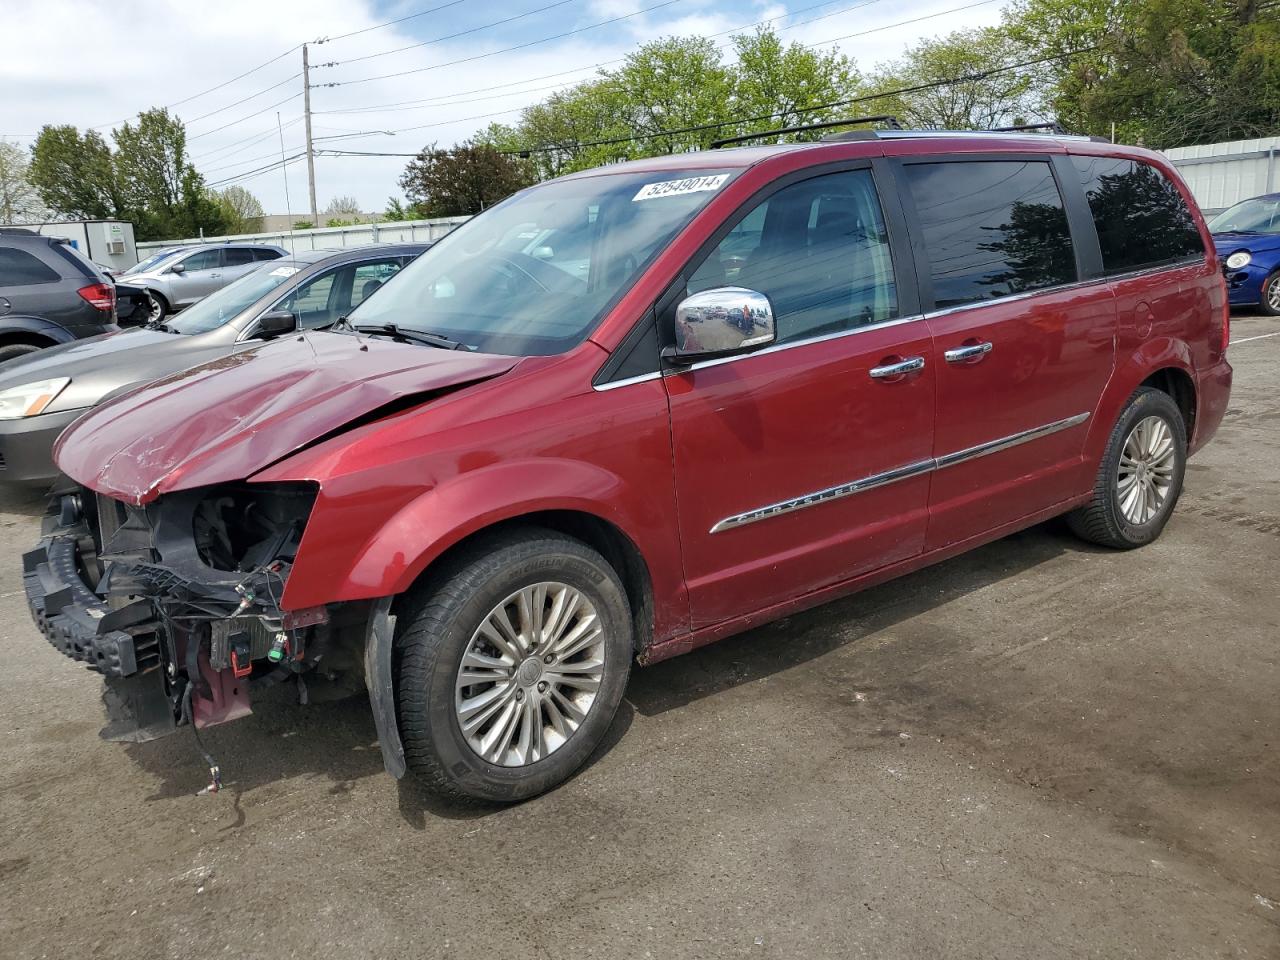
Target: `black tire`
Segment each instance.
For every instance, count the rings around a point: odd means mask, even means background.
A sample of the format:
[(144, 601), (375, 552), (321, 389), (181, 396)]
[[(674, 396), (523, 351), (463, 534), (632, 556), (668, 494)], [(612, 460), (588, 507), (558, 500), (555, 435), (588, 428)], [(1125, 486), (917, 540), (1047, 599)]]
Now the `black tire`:
[(147, 291), (147, 300), (148, 314), (146, 322), (154, 324), (162, 323), (170, 311), (169, 305), (163, 296), (152, 291)]
[(1263, 282), (1260, 289), (1260, 297), (1259, 308), (1262, 313), (1271, 316), (1280, 316), (1280, 299), (1278, 285), (1280, 285), (1280, 268), (1270, 274)]
[[(1174, 509), (1182, 489), (1186, 463), (1187, 439), (1186, 426), (1181, 412), (1169, 394), (1151, 387), (1141, 387), (1130, 399), (1113, 428), (1095, 480), (1092, 502), (1068, 514), (1068, 523), (1075, 534), (1088, 542), (1117, 549), (1131, 549), (1146, 545), (1158, 538)], [(1120, 459), (1132, 430), (1149, 417), (1160, 418), (1168, 427), (1173, 437), (1172, 472), (1165, 498), (1149, 519), (1141, 523), (1131, 522), (1122, 509), (1119, 488)]]
[(38, 345), (26, 343), (19, 343), (0, 346), (0, 363), (22, 356), (30, 354), (38, 351), (42, 348)]
[[(407, 597), (398, 617), (394, 656), (399, 725), (409, 769), (428, 790), (457, 801), (515, 802), (536, 796), (563, 782), (582, 766), (608, 731), (627, 684), (633, 652), (632, 621), (627, 597), (618, 576), (601, 555), (578, 540), (540, 528), (528, 528), (487, 538), (475, 544), (415, 594)], [(502, 766), (483, 759), (465, 739), (455, 704), (455, 683), (463, 656), (482, 622), (506, 599), (521, 588), (551, 580), (572, 586), (594, 605), (604, 633), (604, 666), (596, 695), (579, 726), (558, 748), (524, 766)]]

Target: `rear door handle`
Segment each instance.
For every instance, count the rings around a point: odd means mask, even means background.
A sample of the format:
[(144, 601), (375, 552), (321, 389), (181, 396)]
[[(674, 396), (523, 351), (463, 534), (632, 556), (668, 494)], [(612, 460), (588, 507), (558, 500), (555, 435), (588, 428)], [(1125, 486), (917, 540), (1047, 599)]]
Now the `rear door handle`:
[(944, 351), (944, 357), (947, 363), (959, 363), (978, 358), (990, 352), (993, 348), (993, 344), (989, 341), (976, 344), (968, 345)]
[(875, 379), (887, 379), (897, 377), (923, 369), (926, 361), (923, 357), (916, 356), (907, 358), (901, 361), (870, 368), (869, 375)]

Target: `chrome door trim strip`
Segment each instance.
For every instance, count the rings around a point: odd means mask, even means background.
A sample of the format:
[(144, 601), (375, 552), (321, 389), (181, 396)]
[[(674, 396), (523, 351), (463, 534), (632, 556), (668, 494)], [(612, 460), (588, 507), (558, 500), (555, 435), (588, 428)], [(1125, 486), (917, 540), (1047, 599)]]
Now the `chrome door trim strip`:
[(1085, 422), (1091, 416), (1088, 411), (1067, 418), (958, 451), (938, 457), (935, 462), (937, 469), (942, 469), (1014, 447), (1070, 428)]
[(851, 495), (930, 472), (935, 468), (933, 459), (910, 464), (857, 480), (776, 503), (726, 518), (716, 523), (710, 530), (712, 534), (759, 521), (783, 513), (812, 506)]
[(785, 513), (813, 506), (942, 469), (998, 452), (1083, 424), (1091, 416), (1088, 411), (1067, 418), (938, 457), (916, 462), (846, 483), (761, 507), (722, 519), (713, 525), (709, 532), (713, 534), (736, 528)]

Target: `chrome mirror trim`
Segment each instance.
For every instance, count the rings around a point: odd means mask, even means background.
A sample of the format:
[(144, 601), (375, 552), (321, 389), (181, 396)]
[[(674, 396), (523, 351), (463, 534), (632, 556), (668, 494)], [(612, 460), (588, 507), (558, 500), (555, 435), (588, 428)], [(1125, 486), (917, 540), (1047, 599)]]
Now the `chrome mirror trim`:
[(732, 354), (755, 347), (771, 344), (776, 340), (776, 329), (773, 309), (767, 295), (744, 287), (724, 286), (701, 291), (684, 298), (676, 308), (674, 328), (675, 348), (666, 357), (678, 361), (699, 359)]

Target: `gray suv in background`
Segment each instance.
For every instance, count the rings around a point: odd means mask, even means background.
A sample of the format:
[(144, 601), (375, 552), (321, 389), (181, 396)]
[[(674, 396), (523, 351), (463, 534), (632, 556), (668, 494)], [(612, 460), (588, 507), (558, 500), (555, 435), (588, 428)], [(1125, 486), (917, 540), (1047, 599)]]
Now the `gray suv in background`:
[(60, 238), (42, 236), (23, 228), (0, 228), (0, 363), (53, 345), (116, 330), (116, 289), (98, 267)]
[(166, 316), (190, 305), (237, 279), (259, 264), (286, 256), (288, 251), (276, 245), (256, 244), (211, 243), (173, 248), (153, 255), (119, 276), (116, 282), (145, 290), (148, 298), (149, 320), (154, 323), (161, 322)]

